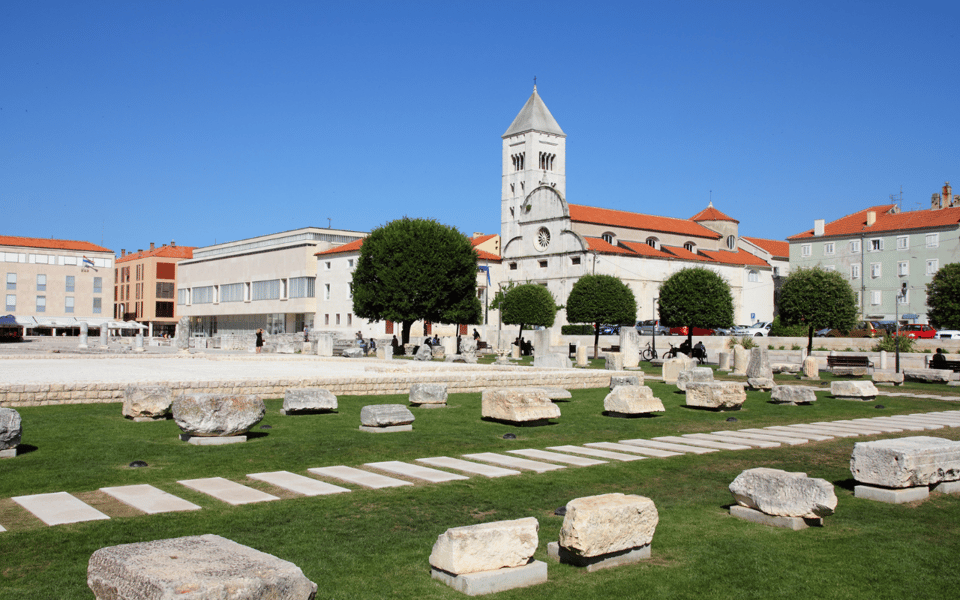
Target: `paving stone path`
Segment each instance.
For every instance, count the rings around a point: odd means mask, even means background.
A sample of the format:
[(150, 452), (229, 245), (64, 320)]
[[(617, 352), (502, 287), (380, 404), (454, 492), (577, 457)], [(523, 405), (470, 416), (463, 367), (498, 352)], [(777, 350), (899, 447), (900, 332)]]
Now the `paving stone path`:
[[(567, 445), (536, 449), (511, 450), (504, 454), (488, 452), (465, 455), (461, 458), (435, 457), (416, 459), (417, 464), (394, 461), (375, 462), (364, 465), (368, 470), (344, 466), (335, 466), (306, 469), (315, 478), (284, 471), (248, 474), (251, 479), (263, 481), (293, 493), (310, 496), (351, 492), (351, 490), (319, 479), (326, 478), (370, 489), (414, 485), (410, 482), (373, 472), (382, 471), (412, 479), (434, 483), (467, 479), (471, 476), (497, 477), (519, 475), (524, 471), (545, 472), (572, 467), (586, 467), (607, 464), (609, 460), (626, 461), (666, 458), (687, 453), (700, 454), (724, 450), (733, 451), (794, 445), (830, 439), (960, 427), (960, 410), (768, 427), (642, 439), (587, 443), (581, 446)], [(17, 496), (11, 499), (49, 526), (111, 518), (67, 492)], [(142, 512), (149, 514), (202, 509), (201, 507), (150, 485), (131, 485), (101, 488), (102, 492)], [(276, 496), (220, 477), (178, 481), (182, 485), (232, 505), (281, 500)], [(431, 467), (438, 467), (468, 474), (453, 473)], [(0, 523), (0, 532), (6, 531)]]

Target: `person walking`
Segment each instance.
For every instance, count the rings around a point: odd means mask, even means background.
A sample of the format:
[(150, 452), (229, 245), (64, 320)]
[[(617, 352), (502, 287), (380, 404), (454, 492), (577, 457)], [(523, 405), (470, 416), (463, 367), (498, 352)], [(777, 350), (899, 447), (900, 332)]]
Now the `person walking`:
[(263, 343), (263, 328), (256, 330), (256, 353), (260, 354), (262, 349)]

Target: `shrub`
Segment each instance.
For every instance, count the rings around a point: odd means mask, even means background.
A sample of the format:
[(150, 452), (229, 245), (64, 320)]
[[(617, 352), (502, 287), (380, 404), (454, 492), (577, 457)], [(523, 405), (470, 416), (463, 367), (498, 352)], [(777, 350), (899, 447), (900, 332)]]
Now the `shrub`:
[(756, 342), (754, 341), (753, 337), (749, 336), (733, 336), (730, 339), (731, 348), (733, 346), (740, 346), (747, 350), (751, 349), (757, 346)]
[(589, 324), (572, 325), (568, 324), (561, 327), (561, 335), (594, 335), (594, 326)]
[(783, 324), (779, 316), (778, 316), (773, 319), (770, 331), (770, 337), (807, 337), (808, 333), (807, 326), (802, 324), (788, 325)]
[[(886, 335), (871, 349), (875, 352), (884, 351), (891, 352), (895, 352), (897, 347), (897, 337), (884, 334)], [(899, 351), (903, 353), (915, 352), (915, 341), (912, 339), (904, 336), (899, 338)]]
[(796, 350), (801, 350), (802, 348), (800, 345), (794, 344), (791, 346), (791, 350), (798, 351)]

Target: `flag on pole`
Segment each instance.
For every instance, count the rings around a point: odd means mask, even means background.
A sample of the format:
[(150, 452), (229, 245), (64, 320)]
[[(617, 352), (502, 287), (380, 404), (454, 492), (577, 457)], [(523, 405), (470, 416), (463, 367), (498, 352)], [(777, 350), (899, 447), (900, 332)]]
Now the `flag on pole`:
[(94, 265), (94, 261), (83, 255), (82, 260), (82, 267), (85, 268), (91, 268), (95, 270)]

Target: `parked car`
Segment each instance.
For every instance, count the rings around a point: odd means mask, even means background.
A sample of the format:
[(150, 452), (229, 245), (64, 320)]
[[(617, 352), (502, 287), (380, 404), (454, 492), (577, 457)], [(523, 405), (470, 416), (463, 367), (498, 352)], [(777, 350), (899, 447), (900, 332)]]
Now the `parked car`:
[(758, 322), (744, 331), (743, 335), (764, 337), (770, 335), (770, 330), (772, 326), (772, 322)]
[(849, 337), (853, 338), (868, 337), (875, 337), (882, 336), (885, 330), (879, 324), (879, 322), (869, 321), (865, 321), (859, 323), (856, 327), (845, 335), (842, 334), (836, 335), (831, 334), (832, 337)]
[(816, 330), (814, 334), (816, 338), (817, 337), (827, 337), (830, 333), (832, 331), (831, 328), (824, 328), (822, 329)]
[(601, 325), (599, 329), (600, 335), (619, 335), (620, 331), (620, 325)]
[(637, 321), (636, 328), (639, 333), (645, 335), (652, 335), (655, 330), (657, 335), (665, 335), (669, 333), (669, 329), (660, 324), (659, 320), (647, 320), (643, 321)]
[[(679, 326), (670, 328), (669, 335), (677, 335), (688, 336), (688, 327), (684, 326)], [(693, 336), (709, 336), (714, 335), (714, 330), (693, 327)]]
[(939, 330), (936, 335), (936, 339), (960, 339), (960, 330)]
[(925, 324), (908, 324), (900, 328), (899, 333), (900, 337), (907, 337), (911, 339), (934, 339), (937, 335), (937, 331), (932, 326)]

